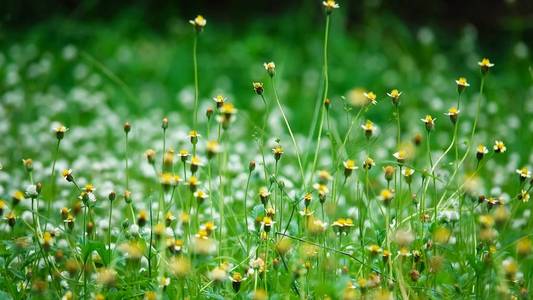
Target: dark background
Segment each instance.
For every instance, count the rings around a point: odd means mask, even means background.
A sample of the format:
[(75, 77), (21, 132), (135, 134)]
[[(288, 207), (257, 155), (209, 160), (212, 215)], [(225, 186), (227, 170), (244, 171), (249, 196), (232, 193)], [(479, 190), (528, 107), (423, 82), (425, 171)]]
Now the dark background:
[[(78, 20), (97, 21), (111, 20), (122, 14), (134, 12), (149, 26), (156, 30), (165, 28), (167, 21), (173, 18), (188, 18), (200, 12), (219, 21), (226, 21), (237, 26), (258, 18), (269, 18), (280, 14), (293, 13), (316, 17), (320, 16), (316, 3), (321, 1), (302, 0), (298, 1), (245, 1), (241, 0), (151, 1), (106, 1), (98, 0), (78, 1), (74, 0), (52, 1), (4, 0), (0, 9), (2, 26), (14, 30), (25, 30), (36, 24), (54, 18), (69, 18)], [(525, 40), (533, 40), (533, 1), (525, 0), (499, 0), (477, 1), (442, 0), (410, 0), (390, 1), (367, 0), (363, 1), (338, 1), (348, 16), (351, 26), (356, 26), (366, 18), (391, 14), (414, 26), (421, 25), (437, 26), (445, 30), (454, 30), (468, 24), (474, 25), (482, 35), (490, 39), (502, 33), (510, 33), (518, 35)]]

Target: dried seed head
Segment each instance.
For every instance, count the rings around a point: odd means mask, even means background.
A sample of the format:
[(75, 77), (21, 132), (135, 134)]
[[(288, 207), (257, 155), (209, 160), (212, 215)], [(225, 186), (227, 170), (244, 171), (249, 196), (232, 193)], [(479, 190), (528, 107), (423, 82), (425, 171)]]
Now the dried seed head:
[(256, 167), (256, 163), (255, 160), (251, 160), (249, 163), (249, 167), (248, 169), (250, 173), (254, 171)]

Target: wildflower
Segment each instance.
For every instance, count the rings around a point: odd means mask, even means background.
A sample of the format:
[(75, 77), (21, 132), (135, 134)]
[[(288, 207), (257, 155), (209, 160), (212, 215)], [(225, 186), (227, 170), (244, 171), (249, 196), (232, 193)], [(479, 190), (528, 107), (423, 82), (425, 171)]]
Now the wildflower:
[(481, 72), (484, 76), (489, 70), (489, 69), (493, 67), (494, 66), (493, 62), (492, 64), (488, 58), (483, 58), (478, 64), (480, 67)]
[(373, 159), (369, 157), (367, 157), (363, 163), (363, 169), (368, 170), (370, 170), (374, 165), (375, 167), (375, 163)]
[(527, 167), (522, 167), (524, 168), (518, 169), (517, 168), (516, 173), (519, 174), (520, 181), (525, 181), (526, 179), (531, 177), (531, 173), (528, 169)]
[(68, 213), (64, 221), (66, 227), (68, 227), (71, 231), (74, 228), (75, 220), (74, 216), (72, 214)]
[(163, 164), (165, 168), (170, 169), (172, 166), (174, 162), (174, 150), (172, 149), (170, 149), (166, 151), (163, 157)]
[(322, 3), (325, 8), (327, 14), (331, 14), (333, 10), (339, 8), (339, 5), (335, 2), (337, 1), (331, 0), (325, 0), (327, 1), (323, 1)]
[(414, 170), (410, 168), (407, 167), (402, 170), (402, 174), (404, 177), (407, 183), (407, 184), (411, 184), (412, 180), (412, 175), (414, 174)]
[(171, 213), (173, 212), (168, 211), (165, 215), (165, 224), (167, 227), (171, 225), (176, 219), (176, 217)]
[(327, 170), (320, 170), (318, 175), (319, 183), (323, 184), (327, 184), (328, 182), (332, 180), (333, 177), (331, 175)]
[(449, 116), (451, 122), (454, 124), (457, 122), (458, 116), (460, 112), (456, 107), (451, 107), (445, 115)]
[(284, 152), (282, 147), (278, 143), (272, 150), (273, 155), (274, 153), (274, 157), (276, 161), (280, 161), (279, 160)]
[(63, 139), (65, 134), (69, 129), (62, 125), (61, 125), (55, 128), (54, 127), (54, 131), (58, 140), (62, 140)]
[(265, 61), (264, 66), (265, 69), (271, 78), (272, 77), (275, 75), (275, 69), (276, 67), (274, 62), (270, 62), (266, 63)]
[(163, 276), (159, 279), (159, 285), (163, 290), (170, 285), (171, 279), (169, 277)]
[(0, 200), (0, 216), (2, 216), (6, 207), (5, 201), (1, 199)]
[(131, 131), (131, 124), (128, 122), (124, 123), (124, 124), (123, 128), (126, 135)]
[(312, 194), (310, 193), (306, 193), (303, 198), (304, 202), (304, 204), (307, 208), (309, 206), (312, 200)]
[(238, 293), (240, 289), (241, 283), (243, 279), (241, 274), (238, 272), (234, 272), (230, 278), (230, 279), (232, 282), (232, 287), (235, 292)]
[(367, 104), (377, 104), (377, 97), (375, 93), (370, 91), (371, 92), (366, 92), (363, 94), (366, 98), (367, 100)]
[(191, 264), (190, 260), (185, 256), (181, 256), (177, 258), (172, 258), (171, 262), (170, 263), (170, 269), (174, 275), (178, 277), (179, 278), (184, 278), (190, 273), (192, 265)]
[(196, 176), (191, 176), (188, 181), (187, 185), (188, 185), (190, 190), (194, 193), (197, 189), (198, 185), (201, 183)]
[(384, 262), (386, 262), (390, 259), (391, 255), (391, 254), (390, 250), (386, 249), (384, 249), (382, 253), (382, 258)]
[(373, 244), (369, 246), (368, 245), (367, 249), (370, 253), (373, 257), (374, 256), (382, 252), (383, 251), (381, 247), (379, 245)]
[(7, 221), (9, 226), (12, 228), (15, 226), (16, 222), (16, 217), (13, 211), (12, 211), (8, 213), (5, 218)]
[(237, 111), (232, 103), (224, 103), (220, 110), (222, 117), (220, 120), (224, 129), (228, 128), (230, 123), (232, 122), (233, 118)]
[(434, 123), (436, 119), (437, 118), (434, 118), (430, 115), (426, 115), (425, 118), (421, 119), (421, 121), (425, 123), (426, 130), (429, 132), (434, 129)]
[(487, 154), (489, 152), (486, 146), (482, 144), (480, 144), (477, 146), (476, 153), (476, 157), (478, 161), (482, 160), (486, 153)]
[(319, 195), (319, 199), (321, 203), (324, 203), (326, 199), (327, 194), (329, 193), (329, 189), (326, 184), (316, 183), (313, 186), (313, 188), (317, 191)]
[(389, 93), (386, 94), (391, 98), (393, 104), (397, 106), (399, 103), (400, 97), (402, 93), (396, 89), (394, 89), (389, 92)]
[(154, 150), (153, 149), (149, 149), (145, 151), (145, 156), (149, 164), (153, 165), (155, 162), (155, 156), (156, 154)]
[(344, 173), (345, 177), (349, 177), (355, 169), (356, 171), (357, 169), (357, 167), (354, 160), (350, 160), (350, 159), (343, 162), (344, 169)]
[(160, 182), (162, 186), (166, 189), (167, 189), (172, 186), (176, 186), (180, 179), (179, 176), (176, 176), (171, 173), (167, 172), (160, 174)]
[(394, 166), (388, 165), (384, 167), (383, 166), (384, 176), (387, 182), (390, 182), (393, 178), (395, 170)]
[(22, 159), (23, 165), (25, 169), (28, 173), (31, 172), (32, 172), (33, 168), (33, 162), (31, 158), (27, 158), (29, 159)]
[(261, 187), (259, 191), (259, 194), (262, 204), (266, 207), (268, 200), (270, 196), (270, 193), (266, 187)]
[(466, 88), (467, 87), (471, 86), (470, 85), (464, 77), (461, 77), (456, 80), (455, 81), (457, 85), (457, 89), (459, 94), (461, 94)]
[(315, 213), (307, 207), (304, 207), (303, 210), (299, 211), (299, 214), (304, 217), (310, 217)]
[(361, 125), (361, 128), (363, 128), (366, 137), (369, 138), (372, 136), (375, 130), (375, 128), (373, 122), (369, 120), (367, 120), (365, 124)]
[(396, 159), (398, 163), (400, 165), (404, 163), (406, 158), (406, 152), (404, 150), (400, 150), (400, 151), (394, 153), (393, 155)]
[(264, 91), (264, 84), (261, 82), (253, 82), (252, 84), (254, 91), (257, 95), (262, 95)]
[(505, 274), (508, 279), (510, 280), (514, 280), (515, 277), (517, 272), (519, 271), (519, 267), (515, 260), (512, 258), (507, 258), (502, 262), (502, 266)]
[(188, 158), (190, 155), (188, 151), (183, 149), (179, 151), (179, 155), (181, 159), (181, 160), (184, 164), (188, 159)]
[(208, 198), (208, 194), (201, 190), (197, 190), (197, 191), (193, 193), (193, 195), (196, 199), (198, 203), (198, 204), (202, 204), (204, 201), (204, 200)]
[(183, 246), (183, 240), (170, 238), (169, 240), (168, 238), (166, 242), (167, 246), (167, 250), (168, 248), (170, 252), (174, 254), (178, 254), (182, 252)]
[(129, 204), (129, 202), (130, 204), (132, 200), (131, 197), (131, 193), (132, 195), (131, 191), (127, 190), (125, 190), (123, 195), (124, 197), (125, 202)]
[(72, 174), (72, 170), (70, 169), (65, 169), (64, 171), (63, 169), (62, 175), (65, 179), (68, 182), (72, 182), (74, 179)]
[(199, 168), (199, 167), (203, 165), (200, 158), (197, 156), (193, 156), (191, 159), (190, 166), (190, 170), (192, 174), (195, 174)]
[(388, 206), (392, 200), (393, 200), (394, 196), (393, 192), (389, 189), (383, 189), (380, 193), (380, 198), (382, 202), (383, 202), (385, 206)]
[(346, 232), (354, 226), (353, 221), (352, 219), (348, 218), (340, 218), (335, 221), (331, 225), (334, 230), (340, 233)]
[(272, 226), (275, 222), (270, 218), (271, 217), (265, 216), (262, 221), (261, 223), (263, 227), (263, 230), (267, 233), (269, 233)]
[(202, 231), (203, 230), (209, 235), (215, 231), (217, 227), (213, 222), (210, 221), (205, 223), (200, 227)]
[(208, 159), (209, 159), (213, 158), (216, 154), (220, 152), (220, 146), (218, 142), (214, 140), (210, 140), (212, 141), (208, 141), (206, 146), (207, 154)]
[(528, 255), (531, 253), (532, 247), (532, 243), (530, 239), (526, 236), (519, 239), (516, 245), (516, 250), (519, 255), (523, 257)]
[(493, 148), (496, 153), (502, 153), (506, 152), (507, 149), (503, 141), (496, 140), (494, 145)]
[(522, 189), (518, 196), (518, 199), (525, 203), (529, 201), (530, 196), (528, 192), (529, 191), (523, 190)]
[(219, 109), (224, 105), (225, 101), (227, 98), (221, 95), (218, 95), (213, 98), (213, 99), (215, 102), (218, 109)]
[(197, 17), (192, 20), (189, 21), (189, 23), (193, 26), (196, 31), (197, 32), (201, 32), (206, 25), (207, 21), (206, 20), (202, 15), (198, 15)]
[(198, 141), (198, 138), (202, 136), (195, 130), (191, 130), (188, 135), (189, 138), (192, 145), (196, 145)]
[(141, 210), (137, 218), (137, 225), (138, 223), (139, 227), (142, 227), (146, 225), (148, 217), (147, 214), (146, 210)]
[(206, 110), (206, 116), (208, 120), (210, 120), (212, 115), (213, 115), (213, 111), (212, 107), (208, 107)]

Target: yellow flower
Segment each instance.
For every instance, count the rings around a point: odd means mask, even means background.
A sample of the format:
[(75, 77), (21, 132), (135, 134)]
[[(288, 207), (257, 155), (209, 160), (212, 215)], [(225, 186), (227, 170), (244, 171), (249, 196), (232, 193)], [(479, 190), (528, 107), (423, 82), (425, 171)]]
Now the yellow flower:
[(519, 195), (518, 194), (518, 199), (525, 203), (529, 201), (530, 196), (528, 192), (529, 191), (523, 190), (522, 189)]
[(386, 206), (389, 205), (392, 200), (394, 196), (394, 193), (389, 189), (383, 189), (380, 193), (380, 198)]
[(430, 115), (426, 115), (425, 118), (421, 119), (422, 122), (424, 122), (427, 130), (430, 131), (434, 128), (434, 123), (435, 125), (436, 118), (434, 118)]
[(265, 62), (264, 65), (264, 67), (267, 72), (271, 77), (274, 76), (275, 72), (275, 70), (276, 66), (274, 62)]
[(464, 77), (461, 77), (456, 80), (455, 81), (457, 85), (457, 89), (459, 94), (463, 92), (466, 88), (467, 87), (471, 86), (470, 85)]
[(367, 157), (363, 163), (363, 168), (366, 170), (370, 170), (374, 165), (375, 167), (375, 163), (373, 159), (369, 157)]
[(375, 127), (372, 121), (368, 120), (367, 120), (365, 124), (361, 125), (361, 128), (364, 130), (365, 134), (366, 137), (369, 138), (372, 136), (375, 130)]
[(479, 144), (477, 147), (476, 152), (476, 156), (478, 160), (481, 160), (484, 156), (484, 155), (488, 153), (488, 150), (486, 146), (482, 144)]
[(205, 18), (201, 15), (198, 15), (197, 17), (192, 20), (189, 21), (189, 22), (195, 29), (195, 30), (199, 32), (200, 31), (205, 27), (207, 22)]
[(391, 98), (393, 104), (396, 105), (400, 104), (399, 103), (399, 99), (402, 93), (396, 89), (392, 89), (389, 93), (386, 94)]
[(262, 82), (254, 82), (252, 83), (254, 91), (254, 92), (259, 95), (262, 95), (264, 91), (264, 86)]
[(450, 119), (453, 124), (455, 124), (457, 120), (458, 116), (460, 112), (456, 107), (451, 107), (445, 115), (449, 116)]
[(364, 96), (367, 98), (368, 102), (366, 103), (370, 104), (370, 103), (375, 105), (377, 102), (377, 97), (375, 93), (371, 91), (369, 92), (364, 93)]
[(531, 173), (528, 169), (527, 167), (522, 167), (524, 168), (518, 169), (517, 168), (516, 173), (519, 174), (520, 178), (522, 181), (526, 179), (531, 177)]
[(213, 98), (213, 99), (215, 102), (217, 106), (217, 108), (221, 108), (222, 106), (225, 102), (227, 98), (221, 95), (218, 95)]
[(322, 3), (325, 8), (327, 13), (329, 14), (335, 9), (339, 8), (339, 5), (333, 0), (325, 0), (327, 1), (323, 1)]
[(502, 153), (506, 152), (507, 149), (503, 141), (496, 140), (494, 145), (493, 148), (496, 153)]
[(495, 65), (494, 64), (490, 62), (491, 61), (487, 58), (483, 58), (478, 64), (480, 67), (482, 74), (486, 74), (489, 70), (491, 68)]

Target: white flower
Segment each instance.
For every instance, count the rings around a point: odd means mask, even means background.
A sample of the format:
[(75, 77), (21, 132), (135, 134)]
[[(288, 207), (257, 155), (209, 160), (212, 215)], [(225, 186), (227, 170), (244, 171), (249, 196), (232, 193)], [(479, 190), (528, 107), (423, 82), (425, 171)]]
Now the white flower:
[(34, 184), (30, 185), (26, 188), (26, 195), (31, 198), (36, 198), (38, 195), (37, 189), (36, 185), (32, 185)]

